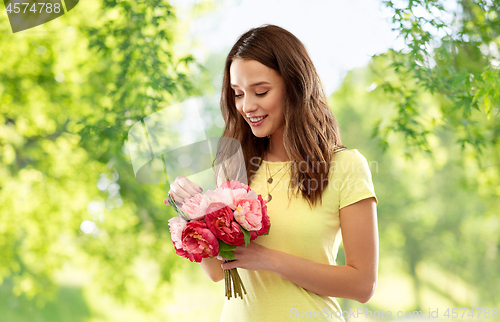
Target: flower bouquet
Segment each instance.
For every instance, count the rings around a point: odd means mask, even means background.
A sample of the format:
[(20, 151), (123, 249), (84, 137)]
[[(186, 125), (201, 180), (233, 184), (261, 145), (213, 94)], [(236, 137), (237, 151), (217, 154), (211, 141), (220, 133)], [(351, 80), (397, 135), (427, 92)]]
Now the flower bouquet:
[[(199, 263), (203, 258), (219, 256), (230, 259), (234, 259), (233, 249), (240, 245), (246, 245), (259, 236), (269, 234), (270, 222), (267, 212), (266, 202), (245, 184), (234, 180), (230, 182), (226, 181), (215, 190), (209, 190), (204, 194), (199, 193), (184, 201), (181, 207), (177, 206), (171, 196), (164, 200), (165, 204), (170, 204), (179, 215), (169, 220), (171, 236), (177, 255)], [(236, 268), (224, 270), (225, 288), (225, 294), (229, 300), (234, 292), (234, 296), (242, 298), (245, 289)]]

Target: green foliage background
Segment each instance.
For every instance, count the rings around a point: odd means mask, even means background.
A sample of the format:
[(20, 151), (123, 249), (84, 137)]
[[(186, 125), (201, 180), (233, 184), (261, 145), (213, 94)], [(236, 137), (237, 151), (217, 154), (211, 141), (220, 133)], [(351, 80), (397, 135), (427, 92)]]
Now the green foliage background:
[[(212, 53), (204, 67), (193, 58), (183, 36), (192, 18), (211, 9), (211, 2), (202, 2), (192, 8), (192, 17), (177, 19), (177, 10), (165, 1), (128, 2), (88, 0), (64, 16), (35, 29), (13, 34), (6, 19), (0, 23), (0, 236), (0, 321), (124, 321), (217, 320), (223, 300), (223, 284), (211, 283), (198, 266), (177, 257), (173, 251), (166, 221), (175, 214), (162, 203), (169, 185), (146, 185), (136, 182), (125, 145), (129, 127), (147, 115), (192, 96), (217, 95), (218, 89), (214, 82), (222, 71), (224, 52)], [(365, 155), (370, 163), (379, 203), (380, 255), (380, 279), (376, 295), (364, 305), (350, 301), (341, 302), (343, 308), (366, 307), (375, 310), (423, 310), (436, 307), (493, 307), (500, 304), (498, 270), (500, 266), (499, 169), (500, 162), (499, 87), (499, 1), (459, 1), (462, 14), (456, 17), (453, 28), (442, 21), (439, 12), (445, 10), (437, 0), (418, 1), (384, 2), (392, 10), (394, 26), (408, 44), (402, 52), (392, 50), (374, 57), (368, 66), (350, 71), (341, 86), (330, 98), (330, 105), (339, 122), (343, 143)], [(83, 234), (79, 227), (84, 220), (94, 221), (99, 229), (92, 234)], [(214, 120), (220, 113), (213, 102), (209, 110)], [(215, 126), (207, 131), (216, 135), (221, 129)], [(444, 36), (436, 36), (436, 29), (445, 31)]]

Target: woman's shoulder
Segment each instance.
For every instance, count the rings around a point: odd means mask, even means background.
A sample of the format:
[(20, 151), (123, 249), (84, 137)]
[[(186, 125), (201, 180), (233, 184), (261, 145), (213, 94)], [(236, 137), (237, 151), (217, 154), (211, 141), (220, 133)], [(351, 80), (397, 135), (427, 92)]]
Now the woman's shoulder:
[(361, 159), (365, 157), (356, 149), (350, 149), (344, 148), (346, 149), (340, 149), (334, 152), (332, 159), (332, 161), (335, 161), (347, 159)]
[(358, 172), (363, 172), (370, 171), (367, 168), (369, 163), (366, 157), (356, 149), (345, 149), (335, 153), (331, 160), (330, 166), (331, 170), (333, 168), (337, 172), (346, 172), (353, 171), (353, 169), (357, 169)]

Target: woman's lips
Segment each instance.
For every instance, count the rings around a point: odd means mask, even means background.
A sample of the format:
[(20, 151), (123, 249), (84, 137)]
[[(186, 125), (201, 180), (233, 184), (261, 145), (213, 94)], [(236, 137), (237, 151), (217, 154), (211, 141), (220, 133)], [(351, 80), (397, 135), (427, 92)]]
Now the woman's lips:
[(264, 116), (264, 118), (257, 122), (253, 122), (249, 119), (250, 124), (255, 127), (261, 125), (267, 117), (267, 116), (268, 115)]

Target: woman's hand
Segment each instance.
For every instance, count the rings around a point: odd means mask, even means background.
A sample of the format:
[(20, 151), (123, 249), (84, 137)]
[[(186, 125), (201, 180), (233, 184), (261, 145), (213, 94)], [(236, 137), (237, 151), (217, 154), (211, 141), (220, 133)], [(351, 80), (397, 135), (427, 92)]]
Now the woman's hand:
[[(252, 241), (246, 246), (237, 246), (233, 253), (235, 257), (233, 261), (226, 263), (222, 263), (222, 269), (243, 268), (249, 270), (270, 270), (272, 263), (272, 250), (256, 243)], [(227, 260), (231, 259), (223, 258), (222, 257), (218, 259)]]
[(178, 176), (175, 180), (170, 186), (169, 195), (171, 195), (174, 200), (179, 207), (183, 201), (199, 193), (203, 192), (203, 189), (198, 185), (194, 183), (185, 177), (183, 176)]

